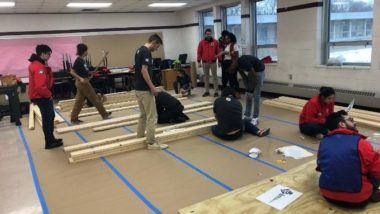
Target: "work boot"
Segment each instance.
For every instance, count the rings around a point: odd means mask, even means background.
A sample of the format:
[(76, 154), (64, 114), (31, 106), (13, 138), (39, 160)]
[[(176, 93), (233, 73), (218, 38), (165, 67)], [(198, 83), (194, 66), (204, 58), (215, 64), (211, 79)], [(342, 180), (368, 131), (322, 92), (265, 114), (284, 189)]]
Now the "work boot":
[(203, 97), (210, 96), (210, 93), (209, 92), (205, 92), (202, 96)]
[(83, 123), (83, 121), (78, 119), (74, 119), (76, 120), (71, 120), (71, 124), (76, 125)]
[(112, 118), (111, 114), (113, 113), (111, 112), (107, 112), (107, 115), (104, 117), (103, 118), (104, 120)]
[(49, 144), (45, 146), (45, 149), (51, 149), (62, 146), (64, 144), (61, 142), (56, 141), (54, 142)]
[(218, 97), (219, 96), (218, 92), (215, 92), (214, 95), (214, 97)]
[(147, 149), (152, 150), (163, 150), (168, 148), (169, 146), (166, 144), (152, 143), (154, 144), (147, 144)]

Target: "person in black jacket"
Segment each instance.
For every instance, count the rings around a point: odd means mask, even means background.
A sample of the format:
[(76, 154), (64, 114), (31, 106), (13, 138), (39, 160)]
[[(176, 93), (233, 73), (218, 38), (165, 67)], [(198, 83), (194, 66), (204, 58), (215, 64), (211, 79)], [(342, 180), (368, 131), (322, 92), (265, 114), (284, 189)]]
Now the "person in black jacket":
[(242, 105), (236, 97), (236, 91), (230, 87), (226, 87), (222, 92), (221, 97), (217, 98), (214, 103), (214, 113), (218, 124), (212, 127), (212, 133), (219, 138), (230, 141), (239, 139), (243, 134), (245, 132), (261, 137), (268, 135), (270, 132), (270, 128), (264, 129), (260, 129), (253, 125), (250, 120), (242, 120)]
[(169, 123), (179, 123), (184, 122), (187, 120), (189, 120), (188, 116), (183, 113), (184, 107), (176, 98), (165, 92), (161, 91), (160, 93), (159, 91), (156, 97), (156, 106), (158, 117), (158, 124)]
[(173, 82), (173, 87), (175, 91), (176, 94), (178, 94), (180, 91), (183, 96), (190, 96), (191, 94), (191, 85), (190, 78), (183, 69), (178, 69), (177, 72), (177, 77), (176, 81)]

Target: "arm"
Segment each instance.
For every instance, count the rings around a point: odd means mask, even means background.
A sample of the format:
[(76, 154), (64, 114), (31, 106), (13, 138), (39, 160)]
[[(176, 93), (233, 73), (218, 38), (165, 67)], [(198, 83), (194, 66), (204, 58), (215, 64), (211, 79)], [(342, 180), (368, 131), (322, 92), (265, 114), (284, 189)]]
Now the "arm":
[(216, 46), (215, 52), (216, 51), (215, 53), (216, 59), (217, 57), (219, 64), (222, 60), (222, 55), (220, 54), (221, 52), (219, 45), (219, 44), (216, 40), (217, 45)]
[[(39, 94), (44, 98), (50, 98), (52, 95), (51, 91), (50, 91), (48, 79), (46, 75), (46, 71), (42, 70), (35, 70), (33, 71), (35, 83), (35, 88), (38, 93)], [(42, 72), (44, 73), (41, 73)]]
[(74, 69), (70, 69), (70, 74), (76, 79), (78, 79), (82, 84), (84, 82), (84, 78), (80, 77), (75, 71)]
[(197, 62), (200, 64), (202, 57), (203, 49), (202, 45), (202, 42), (203, 41), (199, 42), (197, 52)]
[(314, 123), (323, 124), (325, 123), (326, 118), (319, 118), (316, 116), (318, 113), (318, 109), (316, 105), (316, 104), (310, 102), (306, 103), (305, 109), (306, 117), (306, 121)]
[(157, 96), (157, 92), (158, 93), (155, 87), (150, 78), (148, 71), (148, 65), (144, 65), (146, 64), (142, 65), (142, 67), (141, 72), (144, 79), (150, 89), (151, 93), (155, 96)]
[(380, 154), (376, 152), (368, 141), (362, 139), (362, 140), (359, 141), (359, 152), (362, 168), (362, 173), (368, 173), (372, 176), (377, 180), (380, 180)]

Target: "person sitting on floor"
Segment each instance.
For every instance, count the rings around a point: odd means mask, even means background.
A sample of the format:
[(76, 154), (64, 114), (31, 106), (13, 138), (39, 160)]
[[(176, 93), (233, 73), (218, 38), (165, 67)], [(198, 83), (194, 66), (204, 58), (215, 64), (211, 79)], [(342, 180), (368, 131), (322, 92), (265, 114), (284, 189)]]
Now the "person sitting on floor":
[(378, 189), (378, 182), (380, 179), (380, 154), (374, 150), (370, 143), (366, 139), (366, 137), (360, 134), (357, 129), (353, 118), (348, 115), (343, 109), (328, 116), (326, 120), (326, 126), (331, 131), (320, 143), (317, 161), (317, 171), (321, 172), (319, 183), (320, 191), (327, 201), (342, 206), (352, 208), (360, 208), (365, 207), (369, 200), (376, 201), (380, 201), (380, 193)]
[(169, 123), (179, 123), (184, 122), (189, 119), (189, 117), (183, 113), (184, 107), (179, 100), (169, 94), (165, 92), (162, 91), (157, 93), (159, 94), (155, 97), (156, 101), (156, 105), (158, 117), (158, 124)]
[[(184, 96), (190, 96), (191, 94), (191, 85), (190, 78), (183, 69), (178, 69), (177, 72), (177, 77), (176, 81), (173, 82), (173, 87), (175, 91), (176, 94), (180, 93), (179, 92)], [(178, 88), (179, 86), (179, 90)]]
[(242, 120), (242, 112), (243, 110), (242, 105), (237, 98), (235, 89), (230, 87), (226, 87), (222, 92), (221, 97), (219, 97), (215, 100), (213, 110), (217, 121), (217, 125), (213, 126), (212, 129), (213, 134), (219, 138), (224, 140), (228, 140), (232, 141), (242, 137), (243, 133), (246, 132), (262, 137), (267, 135), (271, 132), (269, 128), (261, 130), (252, 124), (250, 120)]
[(322, 87), (320, 88), (320, 92), (318, 96), (313, 96), (304, 106), (299, 118), (299, 126), (300, 130), (303, 134), (321, 139), (329, 132), (325, 125), (324, 126), (327, 116), (334, 112), (335, 92), (333, 88), (329, 87)]

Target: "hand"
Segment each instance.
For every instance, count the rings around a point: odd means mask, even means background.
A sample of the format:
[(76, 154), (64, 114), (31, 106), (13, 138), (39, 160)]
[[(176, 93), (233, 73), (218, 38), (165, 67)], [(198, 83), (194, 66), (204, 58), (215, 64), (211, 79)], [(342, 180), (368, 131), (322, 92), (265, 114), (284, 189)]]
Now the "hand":
[(221, 63), (219, 61), (218, 63), (218, 67), (221, 67)]
[(152, 95), (157, 96), (158, 94), (158, 92), (156, 88), (154, 87), (150, 89), (150, 90), (152, 94)]
[(198, 64), (198, 68), (202, 68), (202, 65), (200, 61)]
[(80, 83), (85, 83), (85, 79), (81, 77), (79, 79)]

